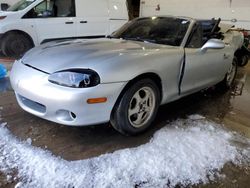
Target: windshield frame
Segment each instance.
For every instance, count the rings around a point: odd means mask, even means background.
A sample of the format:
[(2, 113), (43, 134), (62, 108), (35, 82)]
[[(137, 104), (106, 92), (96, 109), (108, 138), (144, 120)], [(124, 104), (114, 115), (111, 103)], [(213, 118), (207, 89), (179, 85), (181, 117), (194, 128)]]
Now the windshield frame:
[[(21, 0), (19, 1), (13, 5), (9, 7), (6, 11), (14, 12), (21, 11), (27, 8), (28, 7), (32, 4), (36, 2), (38, 0)], [(21, 9), (20, 7), (25, 4), (26, 3), (27, 3), (28, 4), (23, 7)], [(31, 2), (29, 3), (26, 2)]]
[[(153, 16), (155, 17), (145, 17), (137, 18), (128, 22), (119, 29), (110, 35), (109, 38), (117, 38), (126, 40), (130, 40), (149, 43), (153, 43), (163, 45), (177, 46), (176, 47), (182, 46), (185, 42), (191, 26), (193, 22), (193, 19), (186, 17), (164, 16), (157, 16), (159, 17)], [(156, 34), (162, 34), (161, 32), (163, 31), (163, 36), (157, 35), (152, 35), (152, 31), (159, 29), (158, 30), (160, 29), (160, 33), (153, 33)], [(148, 27), (150, 30), (146, 35), (144, 31), (145, 30), (146, 29), (142, 27)], [(140, 30), (138, 29), (143, 30), (143, 33), (141, 35), (137, 35), (141, 33), (134, 30)], [(174, 26), (172, 29), (172, 24), (176, 24), (176, 29), (180, 29), (176, 31)], [(140, 23), (141, 21), (141, 23), (140, 27), (136, 25)], [(166, 24), (164, 23), (166, 20)], [(155, 21), (156, 23), (153, 22)], [(129, 36), (131, 37), (126, 37)]]

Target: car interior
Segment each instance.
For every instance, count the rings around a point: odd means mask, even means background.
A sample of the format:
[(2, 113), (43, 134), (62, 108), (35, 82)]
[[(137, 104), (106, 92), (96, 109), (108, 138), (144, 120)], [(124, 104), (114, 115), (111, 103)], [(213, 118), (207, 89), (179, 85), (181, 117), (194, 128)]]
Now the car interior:
[(199, 48), (203, 46), (209, 39), (214, 38), (219, 39), (223, 39), (223, 36), (220, 30), (219, 24), (221, 20), (220, 19), (216, 20), (215, 19), (211, 19), (211, 20), (198, 20), (188, 40), (186, 47), (191, 48)]

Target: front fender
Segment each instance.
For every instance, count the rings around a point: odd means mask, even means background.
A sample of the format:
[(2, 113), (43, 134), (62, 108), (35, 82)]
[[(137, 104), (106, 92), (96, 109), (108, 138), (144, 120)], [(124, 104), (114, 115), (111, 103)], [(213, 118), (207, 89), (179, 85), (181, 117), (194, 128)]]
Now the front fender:
[(153, 73), (159, 76), (161, 80), (162, 84), (163, 96), (163, 103), (172, 100), (178, 93), (178, 87), (179, 77), (182, 59), (183, 59), (184, 51), (182, 48), (177, 48), (175, 49), (161, 50), (158, 52), (147, 56), (147, 54), (141, 55), (127, 56), (125, 55), (123, 59), (119, 58), (119, 62), (114, 59), (110, 62), (108, 66), (103, 66), (99, 65), (98, 67), (93, 67), (94, 70), (97, 71), (100, 76), (102, 83), (123, 82), (128, 82), (139, 76), (143, 74), (149, 73)]

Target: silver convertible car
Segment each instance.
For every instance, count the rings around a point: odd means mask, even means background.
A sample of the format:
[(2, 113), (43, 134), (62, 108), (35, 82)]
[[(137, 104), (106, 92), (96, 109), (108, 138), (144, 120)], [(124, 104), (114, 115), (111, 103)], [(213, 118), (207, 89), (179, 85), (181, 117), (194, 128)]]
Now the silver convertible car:
[(111, 121), (113, 128), (126, 135), (132, 135), (142, 132), (151, 125), (155, 118), (159, 105), (165, 104), (187, 95), (212, 86), (220, 82), (225, 87), (230, 87), (236, 74), (237, 64), (234, 54), (242, 45), (244, 37), (238, 32), (229, 30), (219, 26), (220, 19), (216, 20), (199, 20), (183, 17), (172, 17), (149, 17), (139, 18), (129, 22), (109, 37), (97, 39), (81, 39), (56, 41), (42, 45), (31, 50), (21, 59), (14, 63), (10, 76), (12, 85), (19, 105), (28, 112), (45, 119), (62, 124), (73, 126), (83, 126), (97, 124)]

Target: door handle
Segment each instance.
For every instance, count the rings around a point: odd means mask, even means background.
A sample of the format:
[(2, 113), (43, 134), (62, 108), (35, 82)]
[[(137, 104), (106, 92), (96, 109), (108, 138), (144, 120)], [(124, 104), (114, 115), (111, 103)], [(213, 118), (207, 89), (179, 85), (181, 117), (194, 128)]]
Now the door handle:
[(75, 22), (70, 21), (69, 22), (65, 22), (65, 24), (73, 24)]
[(87, 21), (80, 21), (80, 23), (83, 23), (81, 24), (86, 23), (87, 23)]

